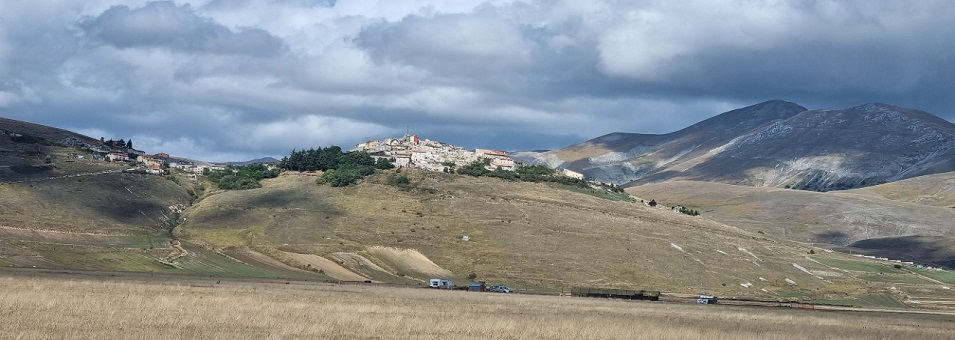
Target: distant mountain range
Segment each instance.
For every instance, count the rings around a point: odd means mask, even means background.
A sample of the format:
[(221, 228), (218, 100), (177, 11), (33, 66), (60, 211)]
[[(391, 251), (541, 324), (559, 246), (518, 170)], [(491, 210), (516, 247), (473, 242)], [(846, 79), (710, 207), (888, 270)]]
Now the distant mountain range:
[(279, 162), (279, 160), (274, 158), (275, 157), (262, 157), (264, 158), (260, 158), (247, 161), (237, 162), (228, 162), (225, 164), (232, 166), (239, 166), (253, 164), (272, 163)]
[(521, 152), (514, 156), (520, 161), (565, 168), (581, 172), (595, 180), (630, 186), (674, 180), (693, 180), (768, 187), (783, 187), (823, 191), (861, 187), (923, 175), (955, 170), (955, 124), (923, 111), (902, 108), (886, 104), (867, 104), (840, 110), (810, 110), (790, 102), (773, 100), (721, 114), (676, 132), (664, 134), (613, 133), (561, 149), (544, 152)]

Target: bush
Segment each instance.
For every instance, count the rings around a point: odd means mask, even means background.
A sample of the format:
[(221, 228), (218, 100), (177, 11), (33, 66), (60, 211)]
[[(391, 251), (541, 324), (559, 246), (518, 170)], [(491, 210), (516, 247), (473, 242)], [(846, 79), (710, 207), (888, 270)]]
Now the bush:
[(394, 176), (394, 175), (389, 178), (388, 183), (395, 186), (402, 187), (406, 187), (410, 185), (410, 180), (407, 176), (403, 175), (399, 176)]
[(395, 165), (394, 165), (392, 160), (390, 159), (382, 158), (378, 158), (375, 162), (375, 168), (378, 169), (384, 170), (391, 169), (395, 168)]
[(359, 180), (374, 173), (374, 168), (367, 165), (350, 165), (337, 169), (331, 169), (325, 172), (317, 181), (320, 184), (329, 184), (334, 187), (342, 187), (354, 184)]
[(694, 210), (689, 209), (685, 207), (680, 206), (678, 209), (679, 212), (690, 216), (699, 216), (699, 212)]
[(231, 176), (227, 176), (220, 179), (217, 185), (220, 189), (229, 190), (242, 190), (260, 188), (261, 186), (257, 180), (252, 178), (245, 177)]
[(207, 177), (221, 189), (226, 190), (239, 190), (252, 189), (261, 187), (258, 180), (269, 178), (276, 178), (280, 173), (280, 169), (275, 169), (269, 170), (264, 164), (250, 164), (239, 167), (231, 167), (224, 171), (214, 171), (209, 173)]

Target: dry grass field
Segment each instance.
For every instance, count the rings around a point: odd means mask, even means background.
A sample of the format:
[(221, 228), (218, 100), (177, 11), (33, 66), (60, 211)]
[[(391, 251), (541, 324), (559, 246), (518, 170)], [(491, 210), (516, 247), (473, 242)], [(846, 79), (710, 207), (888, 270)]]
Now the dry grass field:
[(412, 283), (439, 276), (451, 276), (456, 283), (465, 284), (471, 272), (480, 280), (528, 289), (558, 290), (578, 286), (657, 290), (690, 294), (711, 294), (772, 299), (797, 290), (818, 299), (870, 294), (874, 288), (864, 282), (847, 277), (820, 278), (799, 269), (825, 271), (829, 268), (807, 259), (808, 247), (787, 242), (777, 242), (718, 222), (633, 203), (607, 200), (539, 183), (525, 183), (417, 171), (404, 171), (400, 174), (410, 176), (413, 188), (400, 188), (386, 184), (391, 173), (376, 174), (357, 186), (342, 188), (315, 185), (315, 176), (288, 174), (262, 182), (261, 189), (223, 192), (208, 196), (182, 214), (185, 221), (175, 231), (183, 241), (225, 251), (244, 247), (268, 255), (299, 269), (309, 265), (326, 273), (340, 272), (343, 268), (374, 281)]
[(219, 281), (197, 278), (113, 278), (54, 275), (41, 276), (0, 273), (0, 337), (11, 339), (41, 339), (86, 338), (109, 339), (431, 339), (829, 339), (953, 339), (954, 315), (874, 312), (829, 311), (625, 301), (585, 298), (443, 291), (425, 289), (305, 283)]
[[(817, 192), (798, 190), (741, 186), (718, 183), (687, 181), (674, 181), (627, 188), (629, 194), (648, 199), (652, 198), (666, 205), (683, 205), (701, 212), (704, 217), (742, 228), (751, 232), (761, 232), (776, 238), (807, 242), (821, 242), (845, 245), (863, 239), (911, 235), (934, 236), (955, 236), (955, 229), (951, 229), (951, 221), (955, 220), (955, 209), (928, 204), (917, 203), (918, 197), (915, 192), (931, 194), (943, 189), (945, 177), (933, 175), (934, 181), (929, 179), (911, 180), (849, 191)], [(937, 184), (936, 190), (920, 189), (925, 181)], [(907, 183), (921, 186), (912, 186), (913, 190), (906, 191)]]
[(882, 197), (893, 200), (942, 207), (955, 208), (955, 172), (943, 173), (916, 177), (894, 182), (868, 187), (844, 191), (848, 193), (857, 193)]

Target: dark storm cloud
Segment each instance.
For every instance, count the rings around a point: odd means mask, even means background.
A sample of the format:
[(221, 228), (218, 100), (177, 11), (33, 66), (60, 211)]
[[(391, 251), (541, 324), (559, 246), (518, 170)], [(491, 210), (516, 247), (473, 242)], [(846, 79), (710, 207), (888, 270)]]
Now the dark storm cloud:
[(671, 132), (724, 111), (772, 99), (786, 99), (811, 108), (844, 108), (868, 102), (884, 102), (928, 111), (955, 120), (955, 25), (955, 5), (948, 1), (891, 2), (879, 1), (675, 1), (651, 0), (625, 1), (512, 0), (408, 1), (355, 0), (344, 2), (295, 0), (178, 1), (51, 0), (47, 2), (0, 1), (0, 115), (78, 130), (99, 137), (132, 139), (148, 151), (219, 160), (279, 156), (290, 150), (400, 135), (408, 129), (429, 138), (467, 146), (515, 150), (559, 147), (614, 131), (650, 133)]
[(283, 42), (265, 31), (257, 28), (242, 28), (235, 31), (216, 23), (211, 19), (198, 16), (188, 4), (179, 6), (170, 1), (150, 2), (141, 8), (133, 9), (123, 5), (113, 6), (98, 16), (84, 21), (79, 25), (89, 37), (120, 48), (154, 47), (171, 49), (186, 52), (235, 54), (266, 56), (279, 54), (283, 47)]

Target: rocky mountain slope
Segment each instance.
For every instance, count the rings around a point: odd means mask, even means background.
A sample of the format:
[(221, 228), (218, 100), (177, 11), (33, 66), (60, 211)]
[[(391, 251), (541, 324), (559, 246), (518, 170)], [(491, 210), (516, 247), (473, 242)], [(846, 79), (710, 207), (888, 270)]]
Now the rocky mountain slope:
[(636, 185), (674, 180), (712, 181), (753, 186), (784, 187), (823, 191), (854, 188), (929, 174), (955, 170), (955, 124), (928, 113), (884, 104), (867, 104), (843, 110), (808, 110), (796, 104), (775, 100), (724, 113), (679, 131), (662, 135), (614, 133), (562, 149), (540, 153), (518, 153), (519, 160), (580, 171), (593, 179), (620, 184)]

